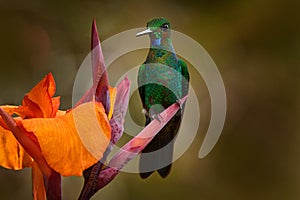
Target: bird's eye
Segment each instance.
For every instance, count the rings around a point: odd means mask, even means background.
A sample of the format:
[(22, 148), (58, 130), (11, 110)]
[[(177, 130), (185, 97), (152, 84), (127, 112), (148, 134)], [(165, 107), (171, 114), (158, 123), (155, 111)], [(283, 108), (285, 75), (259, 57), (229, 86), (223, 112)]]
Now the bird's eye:
[(163, 28), (168, 29), (169, 27), (169, 25), (168, 24), (164, 24), (160, 27)]

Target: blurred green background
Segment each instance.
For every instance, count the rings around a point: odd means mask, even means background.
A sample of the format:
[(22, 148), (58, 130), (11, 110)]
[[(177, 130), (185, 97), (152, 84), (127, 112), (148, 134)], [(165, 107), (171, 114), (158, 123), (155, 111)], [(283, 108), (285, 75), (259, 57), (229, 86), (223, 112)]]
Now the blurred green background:
[[(300, 58), (300, 2), (292, 0), (281, 1), (277, 0), (248, 0), (172, 1), (168, 0), (136, 1), (109, 0), (97, 1), (29, 1), (14, 0), (0, 2), (0, 59), (0, 104), (20, 104), (24, 94), (30, 90), (45, 74), (51, 71), (54, 75), (57, 85), (57, 94), (63, 98), (61, 108), (71, 108), (72, 87), (76, 72), (83, 60), (89, 52), (90, 40), (90, 29), (92, 18), (96, 19), (101, 41), (122, 31), (144, 26), (148, 19), (157, 16), (165, 16), (170, 20), (174, 29), (192, 37), (207, 50), (216, 63), (222, 75), (226, 89), (228, 101), (228, 109), (226, 122), (221, 138), (210, 154), (203, 159), (198, 159), (198, 152), (208, 125), (210, 104), (205, 85), (200, 77), (191, 69), (192, 84), (199, 98), (202, 118), (197, 137), (186, 153), (175, 163), (171, 174), (165, 181), (156, 174), (144, 182), (137, 174), (122, 173), (110, 184), (98, 193), (93, 199), (111, 200), (122, 199), (159, 199), (201, 199), (205, 200), (226, 199), (254, 199), (289, 200), (300, 199), (300, 122)], [(13, 171), (0, 168), (0, 199), (31, 199), (31, 179), (30, 170)], [(82, 181), (81, 177), (70, 177), (63, 180), (63, 199), (75, 199), (80, 191)], [(138, 58), (142, 63), (147, 52), (143, 52)], [(114, 74), (108, 74), (114, 80)]]

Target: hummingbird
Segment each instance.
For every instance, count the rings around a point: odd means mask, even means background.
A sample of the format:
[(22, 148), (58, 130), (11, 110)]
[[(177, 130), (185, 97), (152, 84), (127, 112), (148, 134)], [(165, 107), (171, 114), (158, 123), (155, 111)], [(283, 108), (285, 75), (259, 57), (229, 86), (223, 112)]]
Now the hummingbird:
[[(146, 118), (145, 125), (146, 126), (154, 119), (160, 120), (159, 113), (174, 103), (179, 103), (180, 99), (188, 94), (189, 80), (190, 79), (187, 64), (182, 60), (177, 57), (172, 44), (171, 35), (171, 23), (165, 18), (161, 17), (151, 19), (147, 24), (147, 29), (136, 34), (138, 36), (148, 35), (150, 38), (150, 48), (145, 61), (139, 68), (138, 75), (138, 89), (143, 108), (142, 113), (144, 113)], [(162, 178), (167, 177), (170, 172), (172, 164), (174, 143), (182, 118), (185, 105), (183, 104), (177, 113), (173, 117), (152, 140), (144, 149), (140, 157), (139, 167), (141, 179), (149, 177), (156, 169)]]

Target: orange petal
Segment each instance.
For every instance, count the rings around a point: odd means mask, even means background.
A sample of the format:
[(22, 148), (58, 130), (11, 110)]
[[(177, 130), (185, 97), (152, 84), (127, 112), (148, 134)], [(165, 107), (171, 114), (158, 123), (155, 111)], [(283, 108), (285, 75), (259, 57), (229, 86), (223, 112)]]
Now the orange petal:
[(68, 111), (58, 110), (56, 114), (56, 117), (62, 116), (66, 114)]
[(24, 118), (29, 115), (30, 116), (34, 115), (34, 113), (27, 107), (22, 106), (18, 106), (4, 105), (5, 106), (0, 106), (4, 111), (10, 115), (16, 114), (20, 116), (22, 118)]
[(52, 111), (51, 116), (56, 116), (58, 109), (60, 105), (60, 97), (56, 97), (52, 98)]
[(109, 87), (110, 99), (110, 110), (108, 114), (108, 119), (111, 119), (113, 113), (115, 100), (116, 96), (116, 91), (118, 90), (114, 87)]
[(29, 108), (34, 114), (34, 116), (29, 116), (31, 115), (27, 116), (31, 118), (36, 117), (45, 117), (43, 118), (55, 117), (55, 115), (59, 106), (59, 99), (56, 98), (52, 99), (53, 94), (54, 95), (56, 87), (55, 84), (54, 79), (51, 73), (47, 74), (45, 78), (40, 81), (24, 98), (22, 104), (24, 106)]
[[(14, 115), (12, 114), (16, 113), (16, 109), (17, 111), (19, 106), (14, 106), (6, 105), (4, 106), (0, 106), (0, 108), (4, 110), (4, 111), (10, 115)], [(9, 130), (9, 129), (6, 124), (0, 116), (0, 126), (5, 129)]]
[(41, 171), (36, 162), (33, 162), (32, 165), (32, 183), (33, 199), (36, 200), (46, 200), (46, 192), (44, 182), (44, 177)]
[(2, 109), (10, 115), (13, 115), (15, 112), (16, 114), (16, 112), (19, 108), (19, 106), (5, 105), (4, 106), (0, 106)]
[(32, 161), (32, 159), (26, 152), (23, 148), (17, 141), (13, 135), (9, 130), (7, 130), (0, 126), (0, 166), (11, 169), (17, 170), (22, 169), (26, 167), (31, 167)]
[(32, 132), (37, 138), (43, 155), (50, 167), (51, 167), (56, 171), (65, 176), (77, 175), (82, 176), (82, 171), (89, 167), (102, 158), (104, 152), (109, 144), (110, 138), (110, 126), (103, 107), (100, 103), (89, 102), (80, 105), (73, 110), (60, 117), (52, 118), (42, 118), (26, 119), (22, 121), (23, 128), (28, 132)]
[(41, 119), (44, 115), (43, 112), (38, 105), (38, 104), (35, 103), (29, 99), (27, 95), (23, 98), (22, 104), (24, 108), (29, 108), (29, 110), (33, 111), (30, 113), (25, 113), (24, 118), (26, 117), (29, 118), (40, 117)]

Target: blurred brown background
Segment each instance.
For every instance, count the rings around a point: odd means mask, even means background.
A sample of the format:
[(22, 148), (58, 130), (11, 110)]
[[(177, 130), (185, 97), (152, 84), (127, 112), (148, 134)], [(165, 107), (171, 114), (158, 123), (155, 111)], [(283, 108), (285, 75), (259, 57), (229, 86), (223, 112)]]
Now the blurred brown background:
[[(62, 108), (70, 108), (73, 83), (78, 68), (89, 51), (91, 21), (95, 17), (102, 41), (115, 34), (133, 28), (145, 26), (148, 19), (157, 16), (165, 16), (171, 21), (174, 29), (188, 35), (200, 43), (207, 50), (218, 66), (224, 80), (228, 99), (228, 109), (226, 122), (221, 138), (211, 153), (203, 159), (198, 159), (198, 152), (206, 130), (209, 118), (209, 101), (201, 79), (197, 74), (191, 74), (193, 87), (195, 87), (204, 111), (197, 138), (187, 152), (175, 162), (171, 175), (164, 181), (156, 174), (143, 182), (137, 174), (122, 173), (110, 184), (96, 195), (93, 199), (113, 200), (124, 199), (199, 199), (203, 200), (228, 199), (264, 199), (279, 200), (284, 199), (293, 200), (300, 199), (300, 138), (299, 134), (300, 126), (299, 120), (300, 110), (300, 18), (299, 14), (300, 6), (299, 1), (289, 0), (241, 1), (237, 0), (175, 1), (166, 0), (138, 1), (106, 0), (100, 1), (29, 1), (13, 0), (0, 2), (0, 59), (0, 104), (19, 104), (24, 95), (49, 71), (53, 72), (57, 85), (57, 94), (62, 97)], [(0, 168), (0, 199), (31, 199), (31, 185), (30, 170), (13, 171)], [(80, 191), (82, 181), (81, 177), (70, 177), (63, 180), (63, 199), (75, 199)], [(142, 63), (145, 53), (139, 59)], [(113, 79), (114, 74), (108, 74)]]

